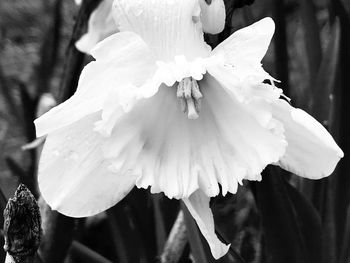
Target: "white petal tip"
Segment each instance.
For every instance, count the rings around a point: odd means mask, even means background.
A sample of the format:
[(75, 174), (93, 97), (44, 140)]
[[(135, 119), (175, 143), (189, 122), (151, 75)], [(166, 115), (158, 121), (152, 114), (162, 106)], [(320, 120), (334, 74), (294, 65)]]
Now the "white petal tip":
[(98, 41), (98, 40), (93, 39), (89, 34), (86, 34), (82, 36), (75, 44), (76, 49), (83, 53), (90, 54), (91, 54), (91, 51)]
[(265, 26), (271, 28), (275, 28), (275, 24), (273, 19), (270, 17), (266, 17), (264, 18), (259, 21), (257, 22), (259, 23), (267, 25)]
[(225, 255), (226, 255), (231, 245), (231, 244), (226, 245), (222, 244), (219, 245), (221, 246), (217, 248), (217, 250), (212, 251), (212, 256), (213, 254), (214, 259), (218, 260), (219, 259)]
[(338, 152), (337, 154), (340, 159), (344, 157), (344, 153), (339, 147)]
[(224, 2), (223, 0), (214, 0), (209, 4), (207, 4), (205, 0), (201, 0), (200, 2), (201, 12), (201, 19), (204, 33), (205, 32), (211, 34), (217, 34), (223, 31), (225, 24), (226, 12)]

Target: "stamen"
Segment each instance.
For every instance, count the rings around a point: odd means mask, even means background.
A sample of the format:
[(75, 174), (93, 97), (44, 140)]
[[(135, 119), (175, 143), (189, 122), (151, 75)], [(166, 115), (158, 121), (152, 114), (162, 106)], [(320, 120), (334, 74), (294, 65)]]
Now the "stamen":
[(186, 99), (187, 104), (188, 116), (189, 119), (197, 119), (199, 116), (196, 110), (193, 98), (188, 98), (190, 99)]
[(194, 102), (197, 113), (199, 113), (201, 109), (201, 100), (203, 96), (201, 92), (200, 91), (199, 86), (197, 82), (197, 81), (192, 79), (192, 97), (194, 98)]
[(185, 98), (179, 98), (180, 104), (180, 105), (182, 112), (186, 113), (187, 111), (187, 103)]
[(190, 77), (188, 77), (179, 82), (177, 88), (177, 96), (180, 102), (181, 110), (185, 113), (187, 113), (189, 119), (197, 119), (199, 116), (199, 114), (201, 106), (201, 100), (203, 96), (201, 92), (198, 84), (197, 81)]

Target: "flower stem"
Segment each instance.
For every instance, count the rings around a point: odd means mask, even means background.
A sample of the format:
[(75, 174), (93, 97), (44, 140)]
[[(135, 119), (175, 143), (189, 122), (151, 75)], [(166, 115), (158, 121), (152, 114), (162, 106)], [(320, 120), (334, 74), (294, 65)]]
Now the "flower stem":
[(176, 220), (172, 228), (167, 241), (165, 245), (164, 250), (161, 256), (161, 263), (173, 263), (178, 262), (181, 257), (183, 253), (183, 251), (187, 243), (187, 231), (182, 210), (181, 210), (178, 215)]

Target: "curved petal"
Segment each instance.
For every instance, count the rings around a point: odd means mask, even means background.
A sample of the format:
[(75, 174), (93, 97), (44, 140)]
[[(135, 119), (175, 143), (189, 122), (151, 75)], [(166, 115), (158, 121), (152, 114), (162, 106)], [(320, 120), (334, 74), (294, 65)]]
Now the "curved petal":
[[(250, 103), (240, 103), (214, 79), (210, 76), (205, 76), (203, 80), (199, 82), (203, 96), (201, 113), (198, 119), (190, 121), (182, 111), (180, 104), (176, 99), (176, 88), (163, 86), (159, 90), (153, 97), (138, 102), (131, 111), (117, 120), (109, 138), (103, 146), (105, 157), (115, 160), (116, 166), (122, 169), (132, 169), (140, 174), (135, 185), (145, 188), (151, 187), (152, 192), (163, 192), (170, 198), (183, 198), (189, 196), (200, 187), (207, 196), (216, 196), (219, 192), (218, 182), (221, 186), (223, 194), (230, 192), (235, 193), (239, 184), (243, 179), (260, 180), (260, 173), (268, 164), (277, 162), (284, 153), (286, 145), (280, 123), (271, 117), (271, 109), (258, 101)], [(137, 160), (130, 166), (125, 160)]]
[(162, 0), (144, 1), (139, 0), (135, 1), (125, 0), (119, 0), (114, 2), (114, 17), (119, 22), (121, 31), (132, 31), (140, 35), (143, 39), (153, 50), (159, 60), (166, 62), (173, 61), (175, 56), (185, 56), (189, 61), (198, 57), (205, 57), (210, 53), (210, 48), (204, 41), (202, 26), (199, 19), (193, 19), (198, 17), (199, 5), (198, 0), (188, 0), (166, 1)]
[(213, 55), (217, 55), (221, 56), (224, 60), (226, 64), (238, 66), (237, 65), (247, 64), (259, 65), (262, 59), (266, 53), (271, 40), (274, 33), (275, 26), (273, 21), (271, 18), (267, 17), (247, 27), (241, 29), (235, 32), (228, 38), (219, 45), (213, 50)]
[(225, 24), (226, 14), (225, 5), (223, 0), (212, 0), (210, 4), (207, 3), (206, 0), (199, 0), (199, 2), (201, 9), (201, 20), (203, 28), (203, 31), (210, 34), (217, 34), (223, 31)]
[(113, 0), (102, 0), (98, 6), (92, 13), (89, 19), (87, 33), (82, 36), (75, 44), (77, 49), (82, 52), (89, 54), (91, 50), (96, 44), (102, 40), (118, 31), (118, 27), (112, 16), (112, 6)]
[(65, 215), (73, 217), (80, 217), (91, 216), (107, 209), (115, 204), (119, 201), (131, 190), (135, 183), (136, 177), (128, 172), (122, 173), (115, 173), (111, 167), (111, 162), (104, 158), (100, 147), (105, 140), (99, 133), (93, 132), (94, 123), (99, 119), (99, 113), (88, 116), (75, 123), (49, 134), (46, 140), (41, 156), (39, 168), (38, 182), (41, 193), (46, 202), (54, 209)]
[[(84, 117), (85, 116), (103, 109), (105, 102), (110, 96), (110, 94), (128, 92), (128, 88), (132, 85), (139, 86), (152, 77), (156, 69), (156, 66), (152, 56), (146, 44), (135, 34), (131, 32), (124, 32), (115, 34), (101, 42), (92, 50), (92, 54), (96, 59), (96, 61), (89, 63), (82, 72), (80, 77), (77, 91), (70, 99), (59, 105), (37, 119), (35, 121), (37, 136), (41, 136), (70, 124)], [(122, 103), (115, 95), (115, 104)], [(134, 89), (135, 93), (139, 90)]]
[(191, 195), (188, 199), (182, 199), (191, 214), (196, 221), (199, 228), (201, 232), (206, 239), (210, 247), (212, 255), (216, 260), (223, 256), (228, 252), (230, 245), (226, 245), (221, 242), (218, 238), (215, 233), (215, 227), (214, 222), (213, 215), (209, 206), (210, 198), (208, 197), (202, 192), (198, 190)]
[(269, 101), (273, 101), (278, 99), (282, 95), (282, 90), (275, 87), (275, 86), (262, 83), (266, 79), (273, 79), (270, 75), (263, 70), (261, 66), (255, 67), (228, 67), (220, 65), (214, 63), (209, 65), (207, 68), (208, 73), (216, 77), (216, 78), (221, 84), (234, 93), (235, 97), (241, 102), (248, 102), (257, 99), (263, 99)]
[(282, 122), (285, 129), (285, 133), (288, 144), (286, 154), (280, 159), (279, 166), (300, 176), (312, 179), (319, 179), (330, 175), (334, 170), (338, 162), (344, 155), (342, 151), (335, 142), (333, 138), (324, 127), (311, 116), (301, 109), (296, 109), (289, 105), (286, 101), (278, 100), (273, 105), (273, 116)]
[[(214, 118), (215, 123), (218, 128), (221, 139), (226, 145), (224, 150), (231, 150), (223, 154), (227, 157), (227, 163), (233, 165), (229, 170), (229, 175), (236, 177), (239, 183), (242, 179), (255, 180), (261, 180), (260, 172), (268, 165), (277, 161), (280, 157), (284, 155), (287, 144), (285, 139), (283, 127), (280, 121), (272, 117), (270, 104), (266, 103), (266, 99), (257, 97), (249, 101), (240, 102), (227, 86), (218, 82), (217, 76), (205, 78), (203, 82), (200, 82), (203, 95), (208, 103)], [(223, 179), (221, 183), (223, 194), (227, 188)]]

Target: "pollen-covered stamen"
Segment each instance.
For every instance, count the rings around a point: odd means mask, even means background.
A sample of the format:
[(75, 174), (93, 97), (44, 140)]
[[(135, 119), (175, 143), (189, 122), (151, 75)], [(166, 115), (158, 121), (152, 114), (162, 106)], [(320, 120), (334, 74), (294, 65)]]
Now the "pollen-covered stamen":
[(195, 81), (192, 77), (188, 77), (179, 82), (177, 88), (177, 96), (180, 102), (181, 108), (181, 110), (185, 113), (187, 113), (188, 118), (191, 119), (197, 119), (199, 116), (199, 114), (201, 106), (201, 99), (203, 96), (201, 92), (198, 84), (196, 80)]

